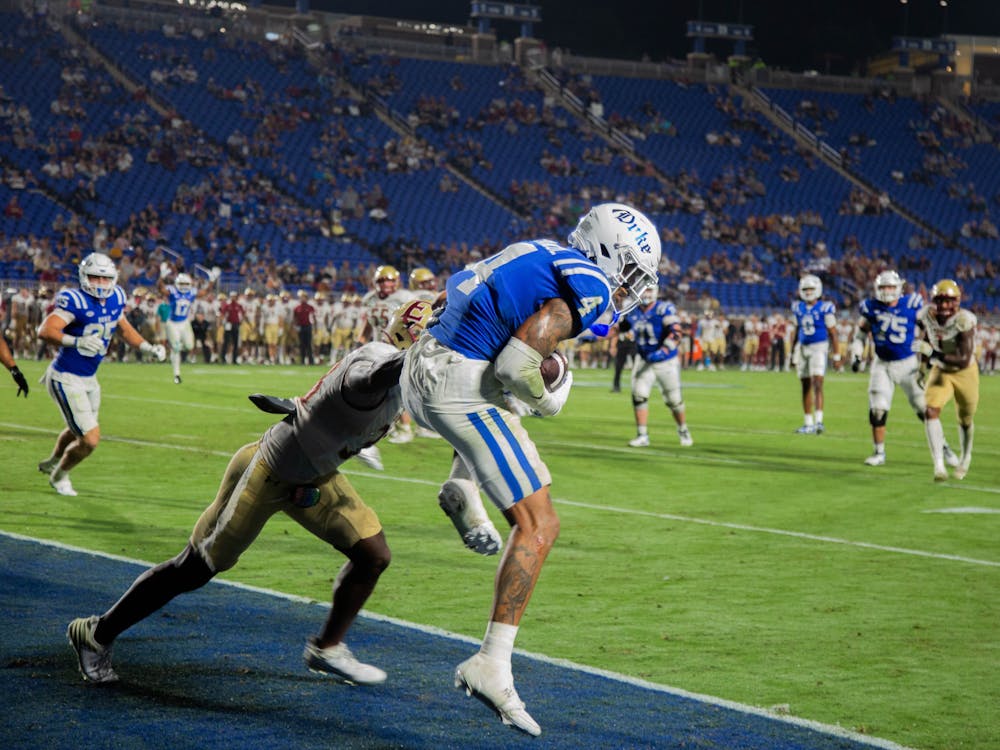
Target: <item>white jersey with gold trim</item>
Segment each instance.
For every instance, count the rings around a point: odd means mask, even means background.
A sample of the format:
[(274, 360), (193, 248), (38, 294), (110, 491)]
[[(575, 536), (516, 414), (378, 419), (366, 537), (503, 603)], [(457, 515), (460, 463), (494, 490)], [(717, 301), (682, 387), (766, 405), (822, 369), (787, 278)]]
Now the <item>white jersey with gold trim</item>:
[[(977, 324), (977, 317), (970, 311), (961, 309), (943, 323), (938, 322), (934, 313), (934, 306), (930, 305), (921, 310), (918, 319), (926, 333), (927, 340), (934, 350), (945, 354), (954, 353), (958, 348), (958, 338), (961, 333), (974, 330)], [(960, 368), (943, 364), (940, 369), (945, 372), (957, 372)]]
[(379, 298), (377, 291), (369, 291), (362, 300), (361, 308), (364, 315), (365, 324), (370, 330), (367, 336), (368, 340), (378, 340), (380, 333), (387, 325), (393, 313), (400, 306), (415, 299), (413, 291), (402, 289), (398, 289), (384, 298)]

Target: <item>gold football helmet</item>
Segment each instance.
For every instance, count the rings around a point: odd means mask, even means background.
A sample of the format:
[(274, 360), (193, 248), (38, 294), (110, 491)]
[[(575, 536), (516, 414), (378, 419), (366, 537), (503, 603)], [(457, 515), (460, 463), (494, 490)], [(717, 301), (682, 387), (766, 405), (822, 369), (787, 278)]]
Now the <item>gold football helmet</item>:
[(429, 268), (423, 267), (419, 267), (412, 270), (409, 275), (408, 283), (409, 289), (414, 291), (421, 290), (435, 291), (437, 284), (435, 275)]
[(378, 282), (386, 280), (393, 280), (398, 281), (400, 278), (400, 273), (396, 268), (390, 265), (379, 265), (376, 270), (373, 277), (373, 283), (377, 284)]
[(405, 303), (395, 310), (383, 333), (388, 341), (399, 349), (404, 350), (410, 347), (417, 339), (426, 326), (432, 315), (432, 307), (430, 303), (422, 300), (416, 300)]
[(931, 294), (931, 299), (936, 301), (939, 297), (948, 298), (961, 299), (961, 290), (957, 283), (951, 279), (941, 279), (932, 287)]

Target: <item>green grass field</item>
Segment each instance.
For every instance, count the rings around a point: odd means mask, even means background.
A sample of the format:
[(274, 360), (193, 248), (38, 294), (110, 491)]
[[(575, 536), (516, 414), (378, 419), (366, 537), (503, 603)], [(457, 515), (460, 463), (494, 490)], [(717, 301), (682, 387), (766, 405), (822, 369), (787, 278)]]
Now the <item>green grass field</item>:
[[(627, 448), (633, 429), (629, 395), (610, 393), (607, 371), (579, 371), (571, 400), (558, 418), (528, 420), (528, 428), (554, 475), (553, 495), (562, 520), (562, 535), (549, 559), (517, 640), (519, 648), (756, 706), (786, 706), (789, 713), (928, 750), (1000, 747), (1000, 378), (983, 377), (973, 465), (965, 481), (934, 484), (922, 426), (898, 393), (889, 426), (887, 466), (872, 469), (861, 463), (870, 451), (865, 375), (835, 374), (827, 378), (826, 435), (793, 435), (801, 421), (798, 380), (789, 373), (685, 372), (683, 381), (694, 448), (680, 449), (668, 411), (657, 400), (650, 415), (652, 448)], [(62, 425), (57, 409), (39, 385), (26, 402), (4, 381), (0, 430), (4, 459), (0, 479), (0, 529), (149, 561), (159, 561), (178, 552), (200, 511), (213, 497), (229, 455), (254, 438), (274, 419), (255, 410), (245, 397), (256, 390), (291, 396), (305, 391), (323, 371), (319, 368), (186, 367), (183, 386), (173, 385), (168, 365), (102, 365), (102, 446), (72, 475), (78, 498), (59, 497), (36, 470)], [(379, 474), (352, 460), (343, 469), (382, 520), (395, 557), (367, 609), (479, 638), (488, 612), (497, 558), (481, 558), (464, 549), (434, 498), (450, 464), (450, 449), (439, 440), (418, 439), (407, 446), (381, 444), (387, 471)], [(226, 578), (326, 601), (341, 558), (283, 517), (278, 517)], [(944, 417), (948, 439), (958, 445), (951, 406)], [(21, 362), (33, 384), (43, 363)], [(112, 602), (87, 602), (80, 614), (98, 611)]]

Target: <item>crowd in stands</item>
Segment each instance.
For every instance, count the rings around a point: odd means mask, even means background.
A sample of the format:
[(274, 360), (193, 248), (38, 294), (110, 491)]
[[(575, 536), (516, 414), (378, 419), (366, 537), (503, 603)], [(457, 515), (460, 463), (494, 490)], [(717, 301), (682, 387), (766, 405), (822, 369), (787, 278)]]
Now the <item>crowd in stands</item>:
[[(503, 95), (476, 112), (460, 111), (448, 95), (468, 88), (460, 71), (418, 97), (405, 118), (414, 134), (376, 137), (351, 123), (372, 113), (371, 104), (347, 85), (337, 66), (365, 66), (370, 58), (361, 50), (329, 48), (324, 53), (331, 68), (316, 75), (314, 87), (292, 85), (278, 92), (265, 88), (248, 67), (244, 81), (226, 86), (202, 72), (215, 53), (207, 45), (200, 60), (169, 42), (143, 41), (139, 55), (156, 66), (131, 94), (71, 44), (53, 45), (49, 30), (26, 25), (19, 37), (7, 38), (6, 54), (53, 54), (62, 66), (61, 85), (43, 130), (29, 108), (0, 91), (1, 144), (24, 158), (3, 165), (5, 227), (0, 237), (0, 262), (29, 262), (39, 281), (56, 284), (74, 280), (73, 266), (91, 248), (106, 249), (121, 265), (123, 283), (155, 285), (163, 246), (181, 252), (239, 287), (365, 290), (375, 263), (390, 263), (402, 269), (430, 264), (442, 277), (495, 251), (508, 238), (445, 240), (394, 230), (377, 242), (358, 235), (359, 224), (394, 226), (394, 201), (382, 185), (387, 176), (440, 170), (437, 200), (445, 201), (461, 187), (450, 166), (467, 177), (493, 168), (483, 129), (498, 125), (510, 140), (538, 129), (549, 146), (524, 158), (537, 172), (521, 171), (499, 197), (512, 212), (510, 232), (562, 238), (591, 203), (610, 200), (627, 201), (662, 219), (664, 286), (696, 293), (702, 281), (757, 285), (816, 271), (851, 305), (864, 294), (875, 274), (887, 266), (923, 273), (940, 242), (923, 230), (910, 235), (908, 249), (876, 246), (849, 233), (830, 247), (820, 237), (834, 216), (879, 216), (890, 213), (891, 199), (887, 192), (845, 186), (839, 203), (776, 212), (767, 201), (777, 182), (796, 184), (821, 167), (817, 158), (747, 112), (725, 90), (705, 86), (705, 103), (723, 116), (727, 126), (702, 132), (699, 139), (728, 155), (721, 168), (700, 175), (695, 169), (654, 163), (649, 157), (622, 154), (546, 97), (541, 108), (532, 102), (533, 87), (514, 65), (502, 69)], [(975, 135), (965, 121), (931, 107), (926, 120), (906, 123), (924, 152), (921, 166), (902, 180), (942, 181), (949, 197), (972, 213), (958, 232), (959, 238), (998, 238), (989, 214), (990, 197), (961, 176), (967, 166), (959, 147)], [(121, 220), (103, 219), (110, 198), (101, 191), (105, 176), (135, 171), (135, 155), (178, 176), (168, 200), (150, 203)], [(176, 111), (161, 107), (163, 90), (197, 86), (240, 109), (241, 125), (220, 142)], [(663, 104), (645, 100), (636, 114), (608, 112), (607, 125), (639, 141), (687, 136)], [(292, 259), (285, 251), (290, 244), (343, 239), (363, 244), (367, 258)], [(390, 58), (373, 67), (364, 91), (389, 97), (406, 83)], [(41, 190), (59, 203), (52, 219), (44, 228), (30, 221), (19, 195)], [(589, 107), (602, 104), (602, 93), (590, 78), (556, 70), (560, 83)], [(795, 113), (819, 132), (842, 118), (838, 111), (803, 98)], [(236, 46), (282, 70), (297, 53), (292, 47)], [(958, 278), (987, 278), (997, 270), (972, 256), (954, 270)], [(290, 166), (284, 156), (307, 131), (306, 169)], [(848, 137), (851, 149), (877, 149), (879, 144), (861, 129)], [(895, 101), (891, 87), (861, 101), (864, 108)], [(607, 170), (625, 180), (615, 187), (595, 180), (590, 169)], [(272, 239), (255, 239), (248, 231), (256, 226), (278, 229)], [(561, 146), (582, 141), (581, 158)], [(439, 142), (420, 138), (423, 128), (438, 132)], [(653, 190), (641, 180), (657, 180)]]

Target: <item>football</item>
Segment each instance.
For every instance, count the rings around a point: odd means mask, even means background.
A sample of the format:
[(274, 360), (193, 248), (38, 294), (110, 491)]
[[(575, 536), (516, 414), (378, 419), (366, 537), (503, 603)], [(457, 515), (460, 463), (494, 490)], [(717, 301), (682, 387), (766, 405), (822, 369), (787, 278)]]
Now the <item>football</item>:
[(559, 351), (555, 351), (550, 355), (542, 360), (540, 367), (540, 371), (547, 390), (551, 392), (559, 388), (563, 383), (569, 370), (568, 362), (565, 356)]

